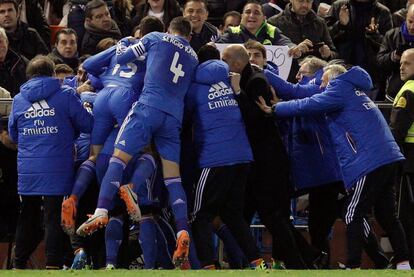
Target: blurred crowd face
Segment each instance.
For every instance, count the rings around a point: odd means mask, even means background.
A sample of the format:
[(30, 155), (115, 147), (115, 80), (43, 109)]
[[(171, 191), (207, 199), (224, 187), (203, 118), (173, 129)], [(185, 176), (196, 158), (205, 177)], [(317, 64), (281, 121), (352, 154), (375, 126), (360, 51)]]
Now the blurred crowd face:
[(254, 3), (250, 3), (245, 6), (243, 10), (242, 16), (241, 23), (250, 33), (255, 34), (264, 21), (265, 17), (262, 11), (262, 6)]
[(414, 52), (411, 48), (410, 50), (405, 51), (402, 55), (400, 62), (400, 77), (402, 81), (406, 81), (414, 77)]
[(185, 7), (183, 12), (183, 16), (190, 20), (192, 28), (192, 31), (196, 33), (200, 33), (204, 23), (207, 20), (208, 16), (208, 12), (203, 2), (190, 1), (185, 4)]
[(4, 62), (8, 51), (8, 43), (7, 39), (1, 36), (0, 37), (0, 62)]
[(256, 65), (262, 69), (263, 69), (266, 62), (265, 58), (264, 58), (262, 53), (260, 50), (251, 48), (252, 49), (247, 49), (247, 51), (249, 55), (249, 62)]
[(86, 18), (87, 23), (91, 24), (93, 26), (98, 29), (105, 30), (110, 30), (112, 25), (112, 20), (107, 6), (106, 5), (92, 10), (92, 17), (90, 18)]
[(231, 16), (227, 16), (224, 22), (223, 30), (227, 30), (229, 27), (233, 27), (241, 25), (240, 24), (240, 19), (239, 17), (230, 15)]
[(312, 6), (313, 0), (290, 0), (290, 2), (292, 6), (292, 11), (296, 14), (300, 16), (304, 16), (308, 14), (312, 8)]
[(164, 8), (164, 4), (165, 0), (148, 0), (148, 4), (150, 5), (152, 11), (157, 13), (162, 12)]
[(414, 6), (413, 6), (408, 9), (406, 17), (406, 21), (407, 29), (410, 35), (414, 35)]
[(77, 43), (76, 36), (73, 34), (60, 34), (55, 46), (60, 55), (64, 57), (65, 58), (71, 58), (75, 56), (77, 52)]
[(18, 17), (17, 12), (15, 9), (14, 5), (11, 3), (3, 3), (5, 4), (0, 4), (0, 26), (4, 28), (7, 32), (14, 32), (17, 27)]

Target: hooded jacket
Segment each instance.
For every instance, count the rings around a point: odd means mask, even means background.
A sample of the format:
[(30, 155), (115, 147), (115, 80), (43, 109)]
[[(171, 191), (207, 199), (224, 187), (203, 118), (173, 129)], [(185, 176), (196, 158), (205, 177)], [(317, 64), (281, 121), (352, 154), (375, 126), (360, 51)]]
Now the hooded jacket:
[[(325, 117), (324, 115), (314, 115), (316, 116), (296, 117), (292, 118), (287, 122), (285, 121), (286, 128), (280, 128), (288, 152), (291, 169), (291, 175), (296, 189), (304, 189), (312, 187), (316, 187), (343, 180), (340, 171), (335, 150)], [(307, 80), (302, 84), (293, 84), (266, 70), (265, 71), (266, 76), (279, 97), (286, 101), (294, 99), (302, 99), (323, 92), (320, 88), (322, 69), (315, 73), (314, 78)]]
[(372, 81), (368, 73), (360, 67), (356, 66), (331, 81), (323, 92), (304, 99), (278, 103), (275, 107), (275, 114), (279, 117), (306, 116), (326, 113), (327, 123), (333, 140), (346, 189), (351, 189), (359, 179), (381, 166), (405, 159), (402, 155), (382, 114), (378, 108), (363, 91), (368, 91), (372, 86)]
[(196, 70), (195, 81), (191, 86), (186, 97), (185, 107), (187, 115), (191, 116), (193, 124), (195, 149), (198, 157), (198, 164), (200, 168), (223, 166), (253, 161), (253, 159), (241, 113), (236, 100), (235, 100), (228, 75), (229, 69), (227, 64), (219, 60), (209, 60), (199, 65)]
[(61, 87), (59, 80), (51, 77), (35, 77), (22, 85), (20, 93), (16, 95), (13, 101), (12, 113), (9, 118), (9, 133), (12, 140), (18, 144), (18, 194), (23, 195), (65, 195), (70, 194), (73, 185), (74, 169), (74, 142), (78, 132), (90, 133), (93, 125), (93, 117), (83, 107), (79, 99), (70, 87)]

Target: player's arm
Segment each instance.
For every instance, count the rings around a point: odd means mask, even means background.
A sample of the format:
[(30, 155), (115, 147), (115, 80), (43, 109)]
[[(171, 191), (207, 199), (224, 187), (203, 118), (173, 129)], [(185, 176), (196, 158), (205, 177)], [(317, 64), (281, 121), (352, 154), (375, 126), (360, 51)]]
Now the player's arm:
[(85, 60), (84, 64), (83, 62), (83, 67), (87, 73), (91, 74), (95, 76), (98, 76), (103, 73), (105, 69), (109, 66), (111, 59), (115, 53), (116, 51), (116, 46), (113, 46), (97, 54), (92, 56)]
[(67, 89), (68, 97), (68, 102), (69, 114), (72, 123), (76, 130), (85, 133), (89, 133), (92, 131), (93, 123), (94, 119), (92, 114), (87, 111), (84, 107), (80, 99), (72, 89)]
[(139, 40), (138, 42), (126, 48), (122, 49), (118, 49), (116, 57), (117, 57), (117, 63), (122, 64), (126, 64), (130, 62), (132, 62), (138, 59), (139, 57), (143, 56), (146, 52), (146, 48), (143, 41)]

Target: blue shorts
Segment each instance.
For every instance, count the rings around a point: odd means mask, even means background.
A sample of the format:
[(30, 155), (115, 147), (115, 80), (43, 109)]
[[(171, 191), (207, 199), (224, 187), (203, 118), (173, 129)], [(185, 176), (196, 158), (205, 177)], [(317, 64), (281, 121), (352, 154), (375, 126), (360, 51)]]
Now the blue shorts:
[(129, 88), (119, 87), (106, 87), (98, 93), (93, 108), (94, 120), (94, 124), (91, 136), (91, 145), (103, 145), (112, 130), (117, 123), (120, 126), (128, 113), (132, 105), (136, 100), (138, 94), (136, 91)]
[(115, 148), (116, 148), (132, 156), (136, 154), (146, 146), (151, 143), (151, 139), (153, 139), (158, 152), (163, 159), (179, 163), (180, 155), (180, 141), (181, 123), (173, 116), (162, 111), (144, 104), (137, 102), (133, 107), (122, 125), (115, 143)]

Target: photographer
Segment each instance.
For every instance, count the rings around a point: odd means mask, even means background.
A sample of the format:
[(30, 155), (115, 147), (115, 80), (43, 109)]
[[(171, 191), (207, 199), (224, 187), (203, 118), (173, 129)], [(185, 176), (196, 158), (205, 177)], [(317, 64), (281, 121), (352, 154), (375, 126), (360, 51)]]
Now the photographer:
[(400, 61), (402, 53), (407, 49), (414, 47), (414, 7), (412, 4), (408, 9), (405, 21), (402, 26), (392, 29), (385, 34), (381, 47), (377, 56), (378, 66), (383, 69), (387, 77), (386, 92), (386, 99), (392, 102), (394, 99), (397, 93), (404, 83), (400, 78)]

